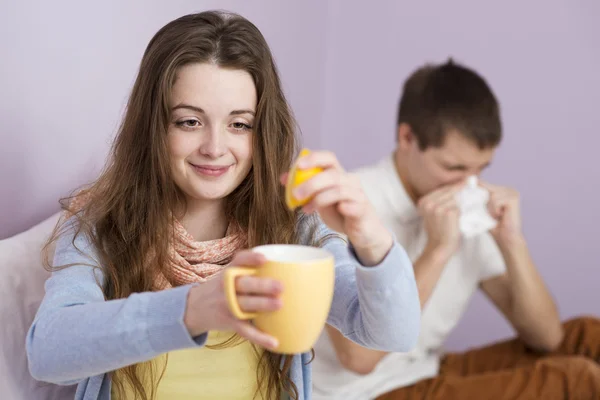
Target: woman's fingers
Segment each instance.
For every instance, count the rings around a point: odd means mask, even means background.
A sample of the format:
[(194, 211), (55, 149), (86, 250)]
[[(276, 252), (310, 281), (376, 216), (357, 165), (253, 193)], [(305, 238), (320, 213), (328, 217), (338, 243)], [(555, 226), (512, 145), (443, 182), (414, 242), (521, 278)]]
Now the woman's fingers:
[(236, 291), (240, 294), (249, 294), (269, 296), (278, 296), (283, 290), (283, 284), (276, 280), (268, 278), (263, 278), (251, 276), (243, 276), (236, 279)]
[(333, 152), (327, 151), (314, 151), (309, 153), (309, 154), (298, 159), (297, 163), (297, 167), (302, 169), (317, 168), (328, 169), (332, 168), (338, 170), (342, 170), (341, 164), (339, 162), (336, 156)]
[(302, 200), (313, 197), (319, 193), (330, 188), (343, 186), (341, 182), (342, 177), (339, 171), (333, 169), (329, 169), (322, 172), (309, 179), (293, 189), (294, 197), (299, 200)]
[(230, 264), (230, 265), (235, 266), (242, 266), (257, 267), (263, 264), (267, 261), (265, 255), (249, 250), (244, 250), (236, 253)]
[(259, 346), (263, 347), (267, 349), (274, 350), (278, 345), (277, 339), (267, 334), (262, 332), (248, 322), (244, 321), (240, 321), (235, 327), (235, 331), (242, 337)]
[(259, 312), (271, 312), (280, 309), (283, 304), (282, 300), (279, 298), (268, 297), (262, 296), (251, 296), (243, 295), (238, 297), (238, 302), (241, 309), (245, 312), (252, 312), (250, 313)]

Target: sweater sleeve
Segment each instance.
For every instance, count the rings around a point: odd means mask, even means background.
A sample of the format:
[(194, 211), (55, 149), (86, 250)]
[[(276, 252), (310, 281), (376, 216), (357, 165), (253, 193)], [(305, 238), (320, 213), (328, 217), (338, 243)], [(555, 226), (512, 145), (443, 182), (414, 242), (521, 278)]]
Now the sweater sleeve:
[(327, 322), (338, 329), (344, 336), (365, 347), (392, 352), (403, 352), (412, 350), (418, 341), (421, 314), (419, 297), (412, 264), (403, 247), (395, 241), (391, 249), (379, 265), (366, 267), (360, 263), (351, 246), (321, 222), (315, 237), (323, 242), (322, 246), (334, 255), (336, 268), (334, 296)]
[(95, 260), (94, 249), (82, 233), (75, 237), (72, 225), (69, 231), (58, 239), (53, 266), (71, 265), (54, 272), (44, 285), (46, 293), (26, 338), (27, 355), (32, 376), (38, 380), (61, 384), (74, 384), (83, 379), (118, 369), (122, 367), (151, 359), (163, 353), (178, 349), (204, 345), (206, 334), (192, 339), (183, 322), (188, 293), (191, 285), (183, 286), (158, 292), (135, 293), (124, 299), (105, 301), (101, 287), (103, 283), (103, 275)]

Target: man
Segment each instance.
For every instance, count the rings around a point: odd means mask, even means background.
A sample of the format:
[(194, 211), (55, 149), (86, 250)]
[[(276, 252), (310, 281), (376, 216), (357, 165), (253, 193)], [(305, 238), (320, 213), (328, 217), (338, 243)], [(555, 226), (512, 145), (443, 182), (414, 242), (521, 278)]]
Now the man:
[[(600, 395), (600, 322), (594, 318), (576, 319), (561, 325), (556, 307), (531, 258), (521, 227), (519, 194), (513, 189), (480, 182), (490, 193), (488, 208), (498, 225), (489, 232), (468, 239), (461, 235), (456, 195), (463, 187), (467, 177), (480, 174), (490, 163), (501, 138), (500, 112), (496, 98), (483, 78), (474, 71), (450, 61), (441, 65), (427, 65), (414, 72), (405, 83), (398, 113), (396, 151), (377, 164), (357, 171), (367, 195), (403, 245), (413, 261), (423, 312), (419, 345), (408, 354), (388, 353), (363, 348), (346, 339), (329, 325), (315, 347), (316, 357), (313, 364), (315, 397), (331, 399), (432, 399), (598, 399)], [(472, 295), (477, 288), (481, 289), (513, 326), (518, 335), (516, 339), (460, 354), (440, 355), (442, 344), (465, 310)]]

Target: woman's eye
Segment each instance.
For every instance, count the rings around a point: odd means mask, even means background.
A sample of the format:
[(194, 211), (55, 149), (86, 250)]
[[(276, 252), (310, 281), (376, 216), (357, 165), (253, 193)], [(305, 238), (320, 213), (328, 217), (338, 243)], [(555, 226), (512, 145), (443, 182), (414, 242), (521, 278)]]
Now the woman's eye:
[(180, 127), (189, 128), (194, 128), (200, 126), (200, 122), (198, 120), (192, 119), (186, 119), (188, 120), (184, 120), (176, 122), (176, 125)]
[(237, 130), (251, 130), (252, 128), (252, 126), (241, 122), (234, 122), (232, 125), (233, 128)]

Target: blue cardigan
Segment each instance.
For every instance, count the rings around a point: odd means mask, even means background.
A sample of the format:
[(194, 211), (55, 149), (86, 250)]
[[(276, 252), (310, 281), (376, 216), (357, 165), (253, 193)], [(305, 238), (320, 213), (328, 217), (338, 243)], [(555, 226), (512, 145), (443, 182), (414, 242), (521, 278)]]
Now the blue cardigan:
[[(203, 345), (207, 334), (192, 338), (184, 325), (183, 318), (190, 284), (158, 292), (135, 293), (124, 299), (105, 301), (101, 288), (103, 277), (101, 269), (81, 264), (97, 264), (94, 260), (94, 250), (86, 237), (81, 234), (74, 239), (72, 230), (58, 239), (53, 265), (76, 264), (51, 274), (45, 285), (45, 296), (28, 334), (26, 343), (30, 372), (38, 380), (66, 385), (78, 383), (75, 400), (109, 400), (111, 392), (111, 384), (108, 372), (133, 364), (152, 359), (163, 353)], [(336, 267), (335, 291), (327, 323), (338, 329), (348, 338), (366, 347), (393, 352), (407, 352), (416, 345), (420, 324), (420, 304), (412, 264), (403, 248), (396, 242), (383, 261), (377, 266), (365, 267), (360, 264), (350, 247), (339, 237), (327, 237), (322, 246), (334, 254)], [(298, 388), (300, 400), (311, 399), (311, 376), (310, 353), (293, 356), (290, 377)], [(323, 238), (332, 232), (320, 221), (315, 239)], [(299, 227), (304, 233), (309, 229), (306, 223)], [(301, 240), (307, 245), (310, 240)]]

